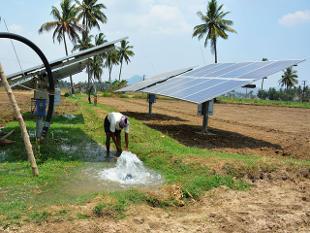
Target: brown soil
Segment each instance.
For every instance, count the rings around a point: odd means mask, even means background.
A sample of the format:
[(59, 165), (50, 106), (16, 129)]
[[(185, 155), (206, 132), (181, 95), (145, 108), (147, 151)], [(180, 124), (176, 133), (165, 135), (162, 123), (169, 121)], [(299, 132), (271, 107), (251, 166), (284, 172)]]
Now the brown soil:
[[(14, 113), (11, 105), (10, 104), (7, 94), (3, 91), (0, 91), (0, 125), (3, 125), (8, 122), (13, 120), (14, 118)], [(31, 98), (33, 98), (33, 92), (31, 91), (19, 91), (13, 90), (14, 94), (20, 109), (21, 109), (21, 112), (30, 112), (31, 110)], [(57, 107), (55, 112), (61, 114), (68, 112), (74, 112), (78, 107), (70, 102), (66, 101), (66, 99), (62, 97), (62, 101), (61, 106)]]
[[(209, 191), (201, 199), (183, 207), (162, 209), (143, 205), (133, 205), (126, 213), (126, 217), (121, 220), (115, 220), (110, 215), (97, 218), (93, 216), (85, 220), (64, 221), (60, 219), (40, 224), (27, 224), (20, 227), (12, 226), (5, 230), (0, 229), (0, 233), (5, 232), (30, 232), (34, 233), (71, 232), (91, 233), (104, 232), (204, 232), (297, 232), (305, 233), (310, 231), (310, 188), (309, 169), (298, 177), (293, 178), (285, 173), (254, 182), (251, 190), (242, 192), (232, 190), (222, 187)], [(310, 110), (272, 107), (266, 107), (220, 104), (215, 105), (215, 114), (210, 120), (211, 131), (217, 135), (213, 136), (205, 136), (198, 133), (200, 130), (201, 118), (195, 115), (196, 109), (195, 105), (177, 101), (159, 100), (154, 107), (154, 114), (151, 118), (146, 114), (147, 104), (145, 100), (109, 98), (101, 98), (100, 102), (114, 107), (130, 116), (141, 120), (147, 125), (168, 134), (185, 145), (202, 147), (222, 151), (273, 156), (291, 155), (297, 158), (310, 158)], [(6, 112), (9, 106), (0, 91), (0, 124), (14, 118)], [(23, 111), (29, 111), (29, 102), (32, 94), (28, 92), (17, 94), (18, 101)], [(90, 215), (92, 207), (97, 203), (89, 203), (84, 206), (73, 206), (74, 212)], [(63, 107), (58, 108), (58, 112), (63, 113), (69, 108), (74, 109), (78, 107), (64, 101)]]
[[(224, 187), (215, 189), (207, 193), (200, 201), (196, 202), (189, 206), (175, 209), (171, 208), (166, 209), (154, 208), (144, 205), (131, 207), (127, 213), (127, 218), (118, 221), (106, 216), (99, 218), (93, 218), (86, 220), (79, 220), (71, 222), (49, 222), (41, 225), (31, 224), (20, 227), (12, 227), (3, 232), (31, 232), (35, 233), (44, 232), (48, 233), (57, 232), (77, 232), (86, 233), (109, 232), (197, 232), (249, 232), (253, 233), (258, 232), (310, 232), (310, 181), (309, 180), (302, 180), (297, 183), (293, 181), (276, 181), (275, 183), (263, 181), (256, 183), (254, 188), (249, 191), (245, 192), (230, 190)], [(85, 211), (85, 207), (81, 206), (80, 209)]]
[(148, 126), (161, 131), (182, 143), (189, 146), (196, 146), (215, 150), (239, 153), (244, 154), (254, 154), (272, 156), (291, 156), (297, 158), (310, 159), (310, 109), (263, 106), (220, 104), (216, 104), (214, 109), (216, 111), (209, 121), (210, 131), (215, 134), (214, 136), (200, 134), (202, 121), (201, 117), (196, 115), (197, 110), (195, 105), (181, 101), (167, 100), (159, 99), (153, 108), (154, 114), (150, 117), (147, 113), (148, 106), (146, 100), (140, 99), (110, 98), (101, 98), (99, 102), (112, 106), (131, 117), (141, 120)]
[[(7, 96), (6, 92), (2, 91), (0, 91), (0, 124), (3, 124), (10, 121), (14, 119), (14, 113), (12, 107), (9, 102), (8, 96)], [(18, 104), (22, 112), (32, 111), (31, 110), (31, 99), (33, 94), (31, 92), (19, 91), (13, 91)]]

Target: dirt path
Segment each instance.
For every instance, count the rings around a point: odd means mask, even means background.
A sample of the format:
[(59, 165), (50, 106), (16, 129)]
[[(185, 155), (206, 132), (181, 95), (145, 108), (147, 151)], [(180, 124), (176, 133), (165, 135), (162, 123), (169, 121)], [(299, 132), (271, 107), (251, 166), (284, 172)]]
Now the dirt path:
[[(44, 232), (48, 233), (59, 232), (73, 232), (90, 233), (107, 232), (111, 233), (122, 232), (184, 232), (249, 232), (253, 233), (258, 232), (296, 232), (303, 233), (310, 232), (310, 179), (297, 182), (291, 181), (278, 181), (274, 183), (263, 181), (258, 182), (249, 192), (243, 192), (230, 190), (223, 187), (215, 189), (209, 192), (199, 201), (187, 207), (175, 209), (165, 209), (153, 208), (145, 205), (132, 207), (127, 213), (127, 217), (119, 221), (106, 217), (70, 222), (63, 222), (47, 223), (38, 226), (34, 224), (8, 229), (3, 232), (30, 232), (35, 233)], [(81, 209), (86, 209), (82, 205)]]
[(158, 100), (153, 109), (154, 113), (151, 118), (146, 114), (148, 105), (145, 100), (141, 99), (109, 98), (101, 98), (99, 102), (115, 107), (120, 111), (130, 116), (143, 121), (147, 125), (168, 134), (183, 144), (190, 146), (195, 146), (217, 150), (247, 154), (255, 154), (271, 156), (292, 156), (296, 158), (310, 159), (310, 110), (306, 109), (262, 106), (220, 104), (216, 104), (215, 109), (215, 114), (211, 118), (209, 123), (211, 131), (217, 135), (207, 137), (200, 134), (202, 118), (196, 115), (197, 110), (195, 105), (186, 102), (167, 100)]

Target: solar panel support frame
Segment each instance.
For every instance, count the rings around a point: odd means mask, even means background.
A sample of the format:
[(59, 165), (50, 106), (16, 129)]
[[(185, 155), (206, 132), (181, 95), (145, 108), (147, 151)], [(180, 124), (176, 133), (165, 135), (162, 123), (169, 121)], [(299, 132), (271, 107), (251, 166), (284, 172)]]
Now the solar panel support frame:
[(203, 118), (202, 133), (207, 134), (208, 132), (208, 124), (209, 116), (208, 112), (209, 106), (210, 101), (209, 101), (202, 103), (202, 108)]

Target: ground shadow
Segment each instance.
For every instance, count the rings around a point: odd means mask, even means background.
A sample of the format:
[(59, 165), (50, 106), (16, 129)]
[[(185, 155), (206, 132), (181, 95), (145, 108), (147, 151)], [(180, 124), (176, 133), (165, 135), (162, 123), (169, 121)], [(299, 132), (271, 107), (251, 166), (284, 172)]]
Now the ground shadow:
[[(53, 118), (53, 123), (50, 128), (46, 139), (40, 143), (36, 142), (34, 133), (35, 131), (34, 124), (27, 123), (27, 129), (29, 133), (35, 155), (39, 164), (49, 159), (68, 161), (72, 161), (76, 160), (90, 162), (112, 161), (116, 155), (112, 150), (109, 157), (107, 157), (105, 145), (99, 144), (88, 135), (79, 127), (68, 127), (68, 124), (80, 124), (84, 122), (84, 117), (80, 113), (72, 118), (64, 116), (57, 116)], [(3, 146), (1, 147), (0, 162), (8, 162), (25, 161), (27, 160), (26, 151), (24, 151), (24, 144), (21, 136), (21, 132), (19, 126), (10, 126), (6, 127), (5, 131), (15, 130), (13, 134), (10, 136), (10, 140), (15, 140), (14, 144)], [(24, 119), (27, 121), (33, 121), (33, 116), (29, 113), (24, 115)]]
[(266, 148), (271, 148), (274, 150), (280, 150), (281, 146), (276, 144), (246, 136), (236, 132), (226, 131), (214, 128), (209, 128), (210, 132), (214, 133), (216, 135), (206, 135), (202, 134), (202, 126), (182, 124), (178, 125), (169, 125), (153, 124), (145, 122), (145, 124), (150, 127), (170, 136), (186, 146), (194, 146), (202, 148), (217, 149), (226, 149), (230, 148), (237, 149), (246, 149), (244, 148), (256, 149), (265, 147)]
[[(84, 118), (82, 114), (57, 114), (55, 113), (53, 114), (52, 123), (67, 124), (83, 124), (84, 122)], [(26, 112), (22, 114), (24, 119), (27, 120), (34, 120), (35, 122), (35, 115), (31, 112)]]
[(172, 120), (177, 121), (184, 122), (187, 121), (181, 118), (167, 115), (156, 113), (154, 113), (150, 115), (148, 113), (134, 112), (130, 112), (126, 111), (128, 112), (122, 112), (123, 114), (134, 118), (138, 120), (147, 121), (155, 120), (166, 121)]

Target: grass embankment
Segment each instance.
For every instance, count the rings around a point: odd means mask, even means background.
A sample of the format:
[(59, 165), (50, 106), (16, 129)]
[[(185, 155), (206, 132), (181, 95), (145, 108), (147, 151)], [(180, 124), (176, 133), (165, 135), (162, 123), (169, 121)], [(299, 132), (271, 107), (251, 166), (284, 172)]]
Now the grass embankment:
[[(141, 158), (147, 166), (157, 171), (165, 177), (167, 190), (173, 186), (173, 194), (161, 196), (153, 192), (144, 192), (137, 190), (132, 190), (112, 192), (104, 191), (97, 193), (89, 193), (85, 195), (76, 195), (63, 192), (63, 180), (79, 172), (89, 161), (84, 148), (89, 143), (103, 143), (105, 139), (102, 124), (104, 115), (113, 109), (102, 105), (94, 106), (87, 104), (85, 95), (71, 98), (71, 102), (78, 103), (79, 107), (74, 113), (76, 118), (71, 120), (60, 116), (55, 117), (47, 142), (41, 146), (33, 143), (39, 165), (40, 175), (37, 179), (32, 177), (29, 166), (25, 159), (24, 147), (20, 139), (20, 134), (16, 121), (7, 125), (8, 129), (16, 128), (15, 136), (16, 144), (5, 148), (0, 153), (0, 227), (8, 224), (26, 222), (59, 221), (64, 219), (87, 218), (94, 216), (106, 216), (119, 217), (123, 216), (128, 205), (136, 203), (146, 203), (158, 207), (183, 205), (188, 200), (192, 198), (199, 199), (203, 192), (222, 185), (233, 189), (244, 190), (250, 186), (239, 178), (246, 174), (254, 175), (261, 172), (267, 172), (286, 167), (310, 167), (310, 161), (280, 159), (269, 159), (257, 156), (250, 156), (217, 152), (187, 147), (167, 136), (146, 126), (135, 119), (131, 119), (130, 150)], [(89, 204), (92, 211), (82, 210), (74, 208), (70, 205), (81, 204), (86, 205), (89, 201), (94, 204)], [(34, 126), (33, 120), (27, 113), (25, 116), (28, 128), (33, 132)], [(70, 150), (63, 150), (62, 145), (75, 147), (73, 154)], [(176, 191), (180, 194), (175, 196)]]
[(299, 108), (310, 109), (310, 103), (308, 102), (303, 102), (287, 101), (273, 100), (253, 99), (239, 98), (219, 97), (218, 99), (221, 103), (238, 104), (254, 105), (261, 106), (275, 106), (280, 107)]

